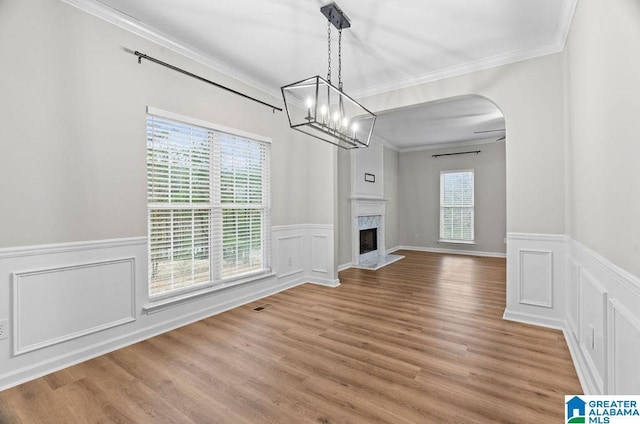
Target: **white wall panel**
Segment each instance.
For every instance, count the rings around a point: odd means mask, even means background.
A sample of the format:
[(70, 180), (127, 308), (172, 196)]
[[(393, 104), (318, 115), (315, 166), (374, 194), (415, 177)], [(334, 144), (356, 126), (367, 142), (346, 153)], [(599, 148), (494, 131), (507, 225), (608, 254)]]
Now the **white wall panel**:
[(339, 285), (336, 275), (334, 263), (334, 229), (332, 225), (301, 224), (295, 225), (273, 227), (273, 237), (274, 242), (273, 253), (274, 270), (279, 278), (287, 278), (293, 276), (304, 281), (324, 285), (335, 286)]
[(609, 374), (609, 393), (626, 394), (635, 394), (640, 393), (640, 321), (629, 311), (616, 301), (609, 301), (609, 362), (608, 366)]
[(135, 257), (126, 259), (89, 263), (31, 271), (13, 273), (13, 290), (14, 354), (21, 354), (96, 332), (135, 320)]
[(281, 236), (276, 238), (276, 247), (275, 251), (277, 255), (275, 264), (277, 264), (276, 271), (279, 277), (286, 277), (295, 274), (304, 272), (303, 255), (303, 235), (290, 235), (288, 236)]
[(523, 304), (553, 308), (553, 251), (530, 250), (522, 249), (519, 252), (519, 263), (520, 267), (519, 280), (520, 287), (519, 296), (519, 303)]
[(606, 341), (605, 337), (607, 292), (595, 279), (588, 271), (581, 269), (579, 274), (578, 299), (580, 321), (579, 322), (579, 333), (580, 347), (587, 361), (588, 366), (597, 387), (598, 393), (604, 393), (604, 389), (606, 384)]
[(507, 233), (507, 303), (504, 315), (506, 319), (555, 328), (564, 328), (566, 319), (565, 304), (566, 289), (565, 285), (566, 237), (562, 235), (548, 234), (537, 234)]
[[(574, 278), (578, 281), (577, 292), (570, 289), (572, 283), (568, 281), (566, 314), (567, 328), (565, 335), (585, 394), (629, 394), (640, 393), (640, 365), (637, 359), (640, 355), (640, 279), (617, 266), (575, 240), (567, 239), (568, 267), (567, 278)], [(579, 332), (576, 336), (571, 330), (572, 316), (576, 310), (579, 315)], [(575, 274), (571, 271), (572, 266), (576, 269)]]
[(328, 252), (329, 237), (326, 235), (311, 234), (311, 271), (313, 272), (328, 273), (329, 271), (327, 252)]
[[(573, 257), (568, 256), (567, 261), (566, 286), (567, 299), (578, 299), (578, 277), (580, 270), (580, 268)], [(579, 302), (567, 301), (567, 323), (570, 331), (572, 332), (573, 336), (579, 339), (579, 330), (578, 326), (579, 320)]]

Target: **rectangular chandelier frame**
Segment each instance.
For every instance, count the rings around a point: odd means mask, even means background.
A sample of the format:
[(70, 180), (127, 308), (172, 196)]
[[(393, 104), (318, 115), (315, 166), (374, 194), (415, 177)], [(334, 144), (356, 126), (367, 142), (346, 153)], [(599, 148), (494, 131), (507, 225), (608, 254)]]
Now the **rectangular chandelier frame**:
[(346, 149), (368, 147), (377, 116), (320, 76), (314, 76), (288, 85), (281, 88), (289, 121), (291, 128), (316, 138)]

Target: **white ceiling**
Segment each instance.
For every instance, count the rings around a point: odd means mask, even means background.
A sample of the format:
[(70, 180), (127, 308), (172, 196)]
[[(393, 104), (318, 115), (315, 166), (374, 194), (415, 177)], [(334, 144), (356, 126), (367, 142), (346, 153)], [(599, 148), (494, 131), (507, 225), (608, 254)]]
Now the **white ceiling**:
[(494, 103), (483, 97), (474, 95), (470, 95), (435, 101), (398, 109), (390, 110), (379, 113), (375, 124), (374, 139), (400, 151), (408, 151), (426, 148), (433, 148), (457, 145), (467, 145), (491, 142), (505, 136), (505, 122), (503, 114)]
[[(343, 31), (343, 78), (345, 92), (356, 98), (561, 51), (563, 47), (577, 0), (337, 0), (338, 4), (350, 19), (352, 27)], [(327, 76), (327, 21), (318, 9), (331, 0), (63, 0), (137, 33), (238, 79), (267, 93), (280, 97), (281, 86), (315, 75)], [(373, 111), (380, 115), (375, 134), (401, 149), (408, 149), (428, 144), (435, 145), (455, 140), (476, 140), (473, 131), (492, 129), (495, 112), (477, 100), (468, 98), (395, 111)], [(337, 32), (333, 28), (333, 82), (337, 79)], [(138, 46), (124, 46), (133, 50)]]

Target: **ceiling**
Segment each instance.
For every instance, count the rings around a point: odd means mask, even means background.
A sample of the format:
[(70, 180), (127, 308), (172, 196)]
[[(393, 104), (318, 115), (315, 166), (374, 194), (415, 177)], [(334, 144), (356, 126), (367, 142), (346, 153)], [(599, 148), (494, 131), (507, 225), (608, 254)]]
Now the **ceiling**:
[(456, 145), (470, 145), (497, 141), (505, 135), (505, 122), (503, 114), (495, 104), (484, 97), (473, 95), (469, 95), (440, 100), (382, 112), (378, 114), (375, 126), (374, 139), (396, 150), (407, 151), (428, 148), (435, 148)]
[[(350, 20), (352, 27), (343, 31), (343, 79), (345, 92), (357, 99), (365, 96), (561, 51), (564, 45), (577, 0), (336, 0)], [(319, 9), (331, 0), (246, 0), (224, 1), (195, 0), (63, 0), (124, 27), (274, 96), (280, 97), (281, 86), (315, 75), (327, 76), (327, 21)], [(504, 127), (504, 121), (499, 126), (495, 106), (484, 99), (467, 97), (391, 111), (373, 111), (381, 116), (376, 124), (376, 137), (402, 150), (463, 140), (467, 142), (488, 137), (473, 132)], [(337, 80), (337, 32), (333, 28), (333, 81)], [(138, 46), (124, 46), (134, 50)]]

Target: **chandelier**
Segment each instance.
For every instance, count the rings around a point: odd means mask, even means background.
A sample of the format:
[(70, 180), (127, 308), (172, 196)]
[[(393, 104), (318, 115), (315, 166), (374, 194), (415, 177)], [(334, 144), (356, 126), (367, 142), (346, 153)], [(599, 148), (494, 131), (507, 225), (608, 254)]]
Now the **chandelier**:
[[(322, 7), (321, 12), (327, 19), (328, 57), (328, 70), (326, 79), (319, 76), (314, 76), (285, 86), (281, 88), (291, 128), (302, 132), (311, 136), (346, 149), (368, 147), (376, 119), (376, 115), (372, 113), (343, 92), (342, 73), (342, 30), (351, 26), (349, 19), (335, 3), (331, 3)], [(338, 31), (338, 87), (331, 84), (331, 38), (332, 24)]]

